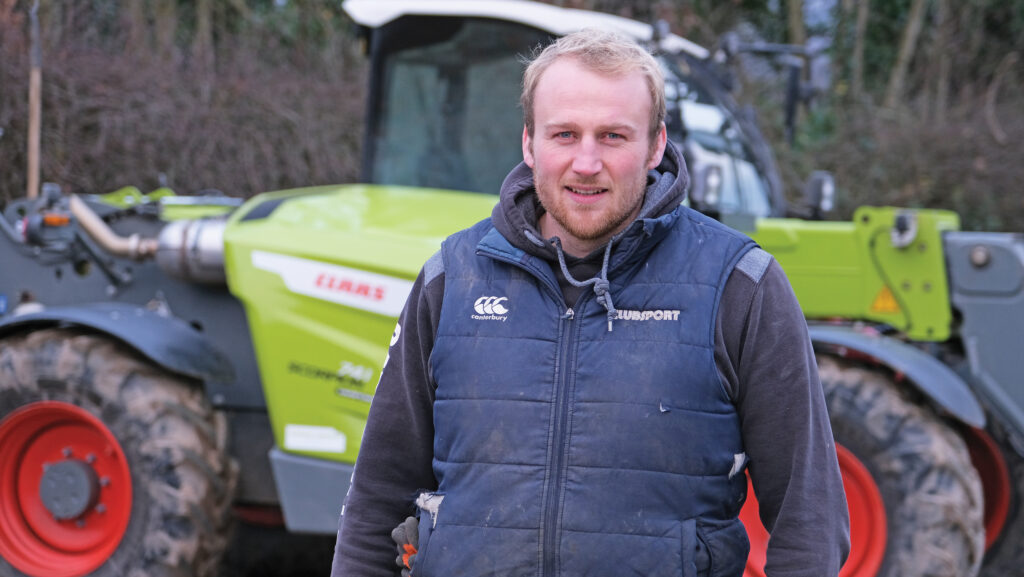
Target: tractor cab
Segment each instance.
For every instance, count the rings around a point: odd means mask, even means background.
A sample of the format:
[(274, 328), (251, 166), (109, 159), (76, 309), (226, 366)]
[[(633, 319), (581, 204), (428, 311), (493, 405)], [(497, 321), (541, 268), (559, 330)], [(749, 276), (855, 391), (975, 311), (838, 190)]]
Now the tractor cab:
[(530, 3), (459, 3), (458, 17), (421, 13), (421, 3), (348, 1), (345, 9), (363, 26), (372, 63), (362, 178), (368, 183), (450, 189), (497, 195), (505, 175), (522, 160), (521, 143), (523, 120), (519, 102), (525, 60), (556, 36), (587, 27), (614, 25), (652, 51), (662, 66), (666, 81), (668, 136), (684, 151), (692, 181), (689, 201), (693, 207), (722, 219), (739, 218), (752, 222), (754, 218), (784, 215), (785, 203), (777, 171), (764, 139), (748, 116), (739, 112), (707, 50), (672, 34), (655, 39), (654, 27), (611, 16)]

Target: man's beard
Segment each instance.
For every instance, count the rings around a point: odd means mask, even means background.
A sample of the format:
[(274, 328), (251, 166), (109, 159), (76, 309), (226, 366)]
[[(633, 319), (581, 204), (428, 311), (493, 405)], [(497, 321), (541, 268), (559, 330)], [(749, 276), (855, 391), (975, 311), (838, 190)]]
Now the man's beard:
[[(572, 219), (568, 210), (563, 210), (567, 203), (556, 203), (552, 206), (545, 205), (540, 194), (538, 198), (543, 208), (563, 229), (575, 238), (586, 241), (599, 240), (618, 232), (627, 225), (630, 220), (635, 217), (645, 198), (645, 191), (647, 183), (647, 172), (641, 174), (638, 180), (632, 188), (636, 195), (635, 201), (620, 213), (610, 215), (611, 219), (604, 223), (598, 223), (592, 222), (580, 223)], [(539, 183), (537, 170), (533, 170), (534, 183)], [(575, 183), (581, 185), (592, 184), (583, 179)], [(560, 183), (556, 195), (563, 194)]]

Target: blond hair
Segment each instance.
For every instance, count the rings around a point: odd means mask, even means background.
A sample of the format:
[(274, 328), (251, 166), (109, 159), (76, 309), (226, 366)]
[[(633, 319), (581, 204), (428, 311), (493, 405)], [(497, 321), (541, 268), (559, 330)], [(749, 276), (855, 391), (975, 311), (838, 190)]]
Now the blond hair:
[(567, 57), (575, 59), (585, 67), (602, 75), (619, 76), (639, 71), (646, 80), (651, 98), (651, 111), (649, 131), (649, 138), (653, 141), (659, 132), (666, 113), (664, 89), (664, 76), (656, 60), (637, 43), (617, 33), (595, 29), (585, 29), (560, 38), (540, 51), (529, 63), (524, 73), (522, 91), (520, 101), (528, 134), (532, 137), (534, 132), (534, 95), (541, 76), (558, 59)]

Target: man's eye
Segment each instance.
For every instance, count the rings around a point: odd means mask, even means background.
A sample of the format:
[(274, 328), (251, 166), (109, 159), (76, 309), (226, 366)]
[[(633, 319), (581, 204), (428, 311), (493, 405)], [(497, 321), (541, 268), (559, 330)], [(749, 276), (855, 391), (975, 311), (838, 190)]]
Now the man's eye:
[(556, 134), (555, 137), (559, 139), (567, 139), (572, 137), (572, 133), (569, 131), (563, 131)]
[(624, 138), (621, 134), (615, 133), (608, 133), (606, 137), (612, 140), (619, 140)]

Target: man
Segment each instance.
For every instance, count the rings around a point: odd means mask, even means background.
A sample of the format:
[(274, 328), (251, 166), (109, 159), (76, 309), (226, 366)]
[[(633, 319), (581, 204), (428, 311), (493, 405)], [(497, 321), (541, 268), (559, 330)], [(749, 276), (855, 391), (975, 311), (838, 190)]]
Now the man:
[[(414, 576), (669, 575), (738, 577), (743, 574), (749, 544), (737, 516), (746, 494), (748, 465), (770, 539), (766, 572), (771, 577), (836, 575), (849, 550), (847, 510), (828, 419), (804, 320), (781, 268), (746, 237), (680, 205), (688, 179), (680, 152), (666, 139), (663, 82), (657, 63), (636, 44), (612, 34), (589, 30), (559, 39), (532, 62), (524, 75), (523, 163), (508, 175), (491, 218), (450, 237), (420, 273), (399, 323), (372, 407), (339, 531), (333, 576), (395, 575), (394, 527), (400, 565), (409, 564)], [(419, 525), (402, 521), (416, 511)]]

